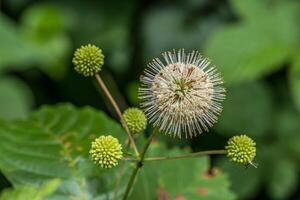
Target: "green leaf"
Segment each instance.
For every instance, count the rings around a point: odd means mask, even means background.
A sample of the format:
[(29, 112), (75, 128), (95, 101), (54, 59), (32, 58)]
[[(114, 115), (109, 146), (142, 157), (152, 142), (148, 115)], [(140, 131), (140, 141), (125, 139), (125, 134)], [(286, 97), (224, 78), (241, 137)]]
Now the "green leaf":
[(132, 105), (137, 106), (139, 105), (140, 101), (140, 99), (138, 97), (138, 92), (140, 84), (138, 81), (133, 81), (129, 83), (126, 88), (127, 97)]
[(297, 20), (296, 16), (299, 11), (299, 6), (292, 3), (287, 2), (280, 4), (278, 2), (270, 9), (264, 10), (264, 17), (252, 21), (246, 20), (236, 24), (226, 26), (218, 31), (212, 36), (207, 45), (206, 52), (218, 67), (224, 76), (226, 83), (232, 84), (256, 79), (269, 74), (281, 68), (283, 63), (290, 58), (298, 41), (297, 30)]
[(272, 5), (270, 4), (265, 0), (246, 0), (242, 1), (236, 0), (231, 0), (230, 2), (238, 14), (246, 20), (256, 20), (260, 18), (265, 17), (266, 15), (265, 11), (268, 9), (272, 9)]
[(67, 15), (58, 6), (45, 4), (38, 4), (33, 6), (26, 10), (22, 16), (22, 20), (20, 29), (23, 37), (31, 46), (35, 50), (37, 60), (40, 64), (40, 68), (50, 75), (53, 78), (58, 79), (63, 77), (67, 69), (66, 67), (68, 66), (66, 62), (70, 48), (70, 40), (66, 34), (66, 27), (68, 23), (67, 19)]
[[(291, 157), (290, 151), (286, 151), (285, 147), (275, 139), (271, 141), (268, 139), (264, 141), (257, 140), (257, 156), (253, 162), (259, 167), (255, 168), (251, 166), (246, 167), (237, 165), (228, 161), (228, 159), (219, 159), (218, 164), (225, 172), (229, 174), (230, 179), (232, 183), (232, 188), (237, 194), (239, 199), (252, 199), (257, 196), (263, 183), (265, 183), (268, 189), (268, 192), (271, 197), (277, 199), (288, 199), (287, 197), (294, 192), (297, 185), (297, 167)], [(286, 137), (281, 139), (286, 143)], [(298, 157), (298, 153), (296, 156)]]
[(300, 140), (300, 135), (298, 134), (300, 131), (300, 125), (299, 123), (300, 119), (300, 115), (298, 111), (292, 106), (289, 103), (288, 106), (281, 106), (278, 110), (276, 114), (276, 117), (274, 121), (274, 132), (276, 135), (278, 148), (279, 148), (288, 155), (295, 160), (300, 160), (299, 156), (300, 152), (300, 147), (298, 144)]
[(298, 110), (300, 111), (300, 54), (298, 53), (295, 57), (291, 66), (289, 69), (288, 74), (290, 89), (292, 96), (293, 99)]
[(0, 51), (0, 72), (5, 70), (12, 69), (22, 70), (33, 64), (39, 67), (54, 78), (60, 78), (64, 75), (67, 65), (62, 61), (65, 61), (70, 49), (70, 41), (67, 36), (65, 30), (66, 25), (62, 22), (66, 16), (53, 7), (44, 6), (37, 6), (26, 11), (23, 17), (20, 30), (14, 23), (3, 15), (0, 15), (0, 44), (1, 42)]
[[(77, 46), (89, 43), (93, 43), (99, 46), (103, 51), (106, 56), (110, 58), (105, 60), (105, 65), (109, 66), (116, 72), (121, 73), (125, 73), (129, 66), (132, 52), (131, 36), (131, 32), (130, 28), (132, 25), (133, 13), (135, 13), (136, 5), (136, 0), (121, 1), (115, 0), (110, 0), (112, 1), (102, 2), (98, 1), (86, 3), (78, 2), (73, 2), (71, 8), (69, 2), (63, 2), (65, 9), (69, 11), (72, 16), (72, 29), (75, 42)], [(97, 23), (93, 23), (96, 19)]]
[(32, 100), (33, 98), (31, 92), (27, 86), (21, 81), (16, 79), (4, 77), (2, 77), (0, 81), (0, 117), (11, 120), (12, 119), (22, 118), (26, 117), (30, 110), (32, 105)]
[(0, 51), (0, 72), (1, 72), (11, 65), (22, 65), (19, 67), (22, 67), (26, 66), (28, 61), (32, 60), (35, 56), (35, 52), (34, 51), (20, 36), (19, 32), (18, 32), (15, 24), (13, 23), (7, 18), (4, 15), (0, 14), (0, 44), (1, 42)]
[(261, 176), (262, 170), (259, 165), (258, 169), (251, 167), (236, 166), (238, 165), (232, 163), (226, 158), (221, 158), (223, 159), (219, 159), (217, 164), (225, 173), (229, 175), (229, 179), (231, 180), (232, 186), (233, 191), (237, 194), (239, 200), (240, 199), (248, 199), (255, 196), (257, 193), (259, 189), (261, 181)]
[[(191, 199), (199, 199), (197, 198), (212, 200), (222, 199), (222, 197), (227, 200), (235, 199), (235, 195), (229, 190), (229, 183), (226, 175), (220, 172), (218, 168), (213, 168), (211, 175), (208, 170), (209, 166), (209, 161), (208, 157), (200, 157), (198, 158), (187, 158), (180, 160), (152, 161), (147, 161), (141, 170), (138, 178), (131, 198), (134, 199), (174, 199), (178, 198)], [(187, 153), (188, 149), (168, 149), (159, 143), (154, 143), (150, 148), (149, 156), (155, 156), (165, 154), (169, 156)]]
[[(269, 195), (273, 199), (288, 199), (289, 195), (293, 194), (297, 189), (298, 171), (296, 160), (299, 157), (297, 153), (294, 158), (293, 155), (290, 151), (286, 149), (284, 144), (288, 142), (282, 140), (288, 140), (291, 138), (282, 135), (282, 138), (279, 138), (278, 141), (274, 140), (270, 143), (270, 139), (263, 144), (258, 144), (258, 152), (259, 152), (257, 161), (261, 164), (259, 167), (262, 171), (262, 177), (264, 182), (268, 183), (267, 187)], [(296, 140), (299, 141), (299, 138)], [(271, 168), (268, 166), (272, 166)]]
[(229, 87), (227, 91), (227, 95), (226, 99), (223, 104), (223, 111), (215, 128), (219, 133), (227, 136), (231, 136), (242, 133), (246, 134), (250, 136), (261, 136), (267, 133), (269, 127), (272, 121), (272, 101), (270, 93), (269, 88), (261, 82), (250, 82), (250, 83)]
[(32, 6), (27, 9), (22, 16), (22, 28), (27, 30), (23, 30), (25, 31), (30, 31), (32, 35), (31, 35), (35, 41), (44, 41), (56, 36), (62, 33), (64, 30), (67, 24), (67, 22), (62, 10), (58, 7), (53, 4), (39, 4)]
[(11, 12), (16, 13), (21, 11), (24, 7), (24, 6), (28, 5), (29, 2), (30, 4), (30, 0), (4, 0), (2, 1), (6, 8), (7, 7), (10, 11)]
[(297, 173), (298, 167), (293, 162), (287, 159), (279, 159), (273, 167), (272, 172), (270, 176), (269, 193), (269, 195), (275, 199), (285, 199), (294, 192), (297, 188), (298, 172)]
[(52, 106), (44, 106), (38, 111), (32, 114), (32, 120), (39, 123), (39, 125), (47, 129), (52, 131), (56, 135), (61, 135), (65, 138), (68, 137), (72, 138), (72, 134), (76, 136), (74, 138), (83, 141), (80, 139), (86, 138), (89, 134), (93, 134), (92, 136), (100, 135), (105, 134), (109, 134), (115, 137), (118, 137), (121, 142), (125, 141), (126, 135), (120, 125), (114, 121), (107, 117), (107, 116), (104, 112), (98, 111), (90, 107), (86, 107), (81, 109), (78, 109), (73, 106), (69, 104), (60, 104), (54, 107)]
[(23, 185), (32, 185), (37, 186), (46, 182), (54, 178), (59, 178), (63, 181), (53, 199), (82, 198), (91, 198), (97, 195), (106, 193), (110, 191), (114, 185), (114, 178), (118, 169), (112, 170), (103, 170), (95, 166), (88, 158), (88, 153), (90, 146), (90, 142), (97, 136), (109, 134), (119, 138), (120, 142), (124, 141), (126, 136), (119, 124), (108, 118), (104, 113), (89, 107), (78, 109), (68, 103), (55, 106), (45, 106), (31, 116), (29, 120), (12, 123), (1, 121), (0, 126), (0, 168), (4, 175), (11, 181), (14, 186)]
[(214, 16), (205, 18), (205, 21), (202, 17), (196, 16), (188, 9), (189, 5), (188, 6), (189, 2), (183, 1), (182, 5), (178, 4), (172, 4), (169, 6), (160, 7), (158, 6), (150, 10), (146, 14), (142, 28), (142, 38), (144, 42), (144, 56), (145, 60), (149, 60), (156, 56), (158, 56), (164, 51), (168, 51), (174, 49), (184, 48), (189, 50), (187, 52), (193, 49), (199, 49), (205, 41), (220, 23)]
[(47, 196), (51, 194), (56, 190), (60, 183), (60, 181), (56, 179), (49, 182), (48, 182), (40, 187), (39, 188), (35, 188), (30, 186), (25, 186), (19, 187), (15, 189), (6, 189), (1, 193), (0, 200), (42, 200), (46, 198)]

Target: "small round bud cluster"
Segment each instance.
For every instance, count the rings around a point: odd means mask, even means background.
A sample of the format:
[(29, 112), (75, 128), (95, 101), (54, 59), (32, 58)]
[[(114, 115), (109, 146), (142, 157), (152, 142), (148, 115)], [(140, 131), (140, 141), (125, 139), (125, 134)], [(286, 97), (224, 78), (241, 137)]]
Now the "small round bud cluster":
[(131, 132), (135, 134), (139, 133), (145, 130), (147, 125), (147, 118), (145, 114), (140, 109), (136, 108), (127, 108), (123, 114), (124, 119), (130, 131)]
[(244, 165), (252, 164), (252, 162), (254, 158), (256, 155), (256, 151), (255, 142), (249, 137), (245, 135), (241, 135), (239, 136), (235, 136), (229, 139), (226, 147), (227, 153), (228, 158), (233, 162)]
[(120, 145), (118, 139), (115, 138), (109, 135), (110, 136), (101, 136), (95, 139), (92, 143), (91, 148), (89, 152), (94, 163), (102, 167), (103, 168), (111, 168), (117, 165), (119, 160), (121, 159), (123, 155), (121, 143)]
[(104, 56), (101, 49), (94, 45), (88, 44), (89, 45), (82, 46), (78, 49), (75, 51), (74, 56), (72, 61), (75, 67), (75, 69), (78, 73), (83, 75), (84, 76), (92, 76), (99, 72), (101, 69), (104, 63)]

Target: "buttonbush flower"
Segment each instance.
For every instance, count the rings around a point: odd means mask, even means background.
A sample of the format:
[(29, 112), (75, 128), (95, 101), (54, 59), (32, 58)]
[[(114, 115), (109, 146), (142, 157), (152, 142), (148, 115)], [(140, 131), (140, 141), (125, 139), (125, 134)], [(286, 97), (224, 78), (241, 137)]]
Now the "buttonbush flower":
[(89, 152), (94, 163), (102, 167), (103, 168), (111, 168), (117, 165), (119, 160), (123, 157), (122, 147), (119, 143), (118, 139), (115, 138), (109, 135), (107, 136), (101, 136), (95, 139), (92, 143), (91, 148)]
[(251, 164), (253, 165), (252, 161), (256, 155), (256, 151), (255, 142), (249, 137), (245, 135), (241, 135), (239, 136), (235, 136), (229, 139), (228, 142), (227, 146), (225, 147), (227, 151), (227, 155), (230, 160), (238, 164), (247, 165)]
[(176, 51), (163, 53), (164, 62), (157, 58), (148, 64), (141, 79), (142, 84), (139, 90), (139, 96), (142, 102), (141, 106), (151, 123), (155, 126), (159, 127), (160, 131), (177, 136), (181, 138), (183, 134), (186, 137), (192, 137), (202, 133), (203, 131), (207, 131), (217, 121), (217, 117), (222, 110), (221, 102), (225, 99), (225, 89), (222, 87), (223, 81), (220, 75), (214, 66), (210, 66), (210, 61), (202, 56), (196, 50), (191, 53), (185, 54), (184, 49), (177, 52)]
[(101, 49), (94, 45), (88, 44), (89, 45), (82, 46), (78, 49), (75, 51), (74, 56), (72, 61), (75, 67), (75, 69), (78, 73), (83, 75), (84, 76), (92, 76), (101, 71), (101, 69), (104, 63), (104, 56)]
[(128, 128), (129, 128), (130, 132), (135, 133), (133, 134), (139, 133), (145, 130), (147, 125), (147, 120), (146, 116), (143, 112), (143, 111), (137, 108), (129, 108), (125, 110), (123, 114), (124, 119), (127, 124)]

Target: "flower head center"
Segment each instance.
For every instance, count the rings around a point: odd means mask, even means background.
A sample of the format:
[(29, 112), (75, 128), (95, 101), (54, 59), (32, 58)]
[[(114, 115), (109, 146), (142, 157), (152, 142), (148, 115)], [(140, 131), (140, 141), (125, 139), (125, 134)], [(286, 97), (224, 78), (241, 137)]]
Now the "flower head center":
[[(168, 106), (169, 108), (168, 112), (173, 114), (177, 113), (180, 115), (185, 115), (185, 117), (195, 116), (206, 111), (211, 100), (213, 92), (213, 86), (211, 82), (208, 77), (208, 74), (196, 66), (191, 64), (179, 63), (175, 63), (167, 66), (158, 74), (155, 77), (152, 89), (154, 94), (155, 100), (158, 105), (162, 105), (162, 109)], [(195, 112), (195, 108), (198, 108), (198, 112)]]
[(174, 86), (174, 92), (176, 97), (177, 95), (178, 99), (179, 99), (183, 98), (189, 90), (190, 88), (190, 83), (189, 85), (187, 81), (183, 79), (178, 79), (180, 80), (176, 80)]

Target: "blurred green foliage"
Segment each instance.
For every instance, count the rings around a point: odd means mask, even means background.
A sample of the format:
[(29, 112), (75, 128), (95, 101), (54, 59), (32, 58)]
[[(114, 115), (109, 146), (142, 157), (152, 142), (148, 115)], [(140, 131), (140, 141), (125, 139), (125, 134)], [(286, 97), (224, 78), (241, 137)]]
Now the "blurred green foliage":
[(12, 200), (10, 199), (19, 200), (42, 200), (53, 193), (57, 188), (60, 182), (60, 181), (56, 179), (48, 182), (43, 185), (38, 189), (33, 187), (26, 186), (19, 187), (15, 189), (7, 189), (3, 191), (0, 197), (0, 200)]
[[(110, 119), (103, 113), (89, 107), (78, 109), (71, 105), (67, 104), (60, 104), (62, 105), (44, 107), (34, 113), (26, 120), (15, 122), (0, 121), (0, 168), (2, 172), (16, 188), (29, 185), (37, 187), (50, 181), (54, 178), (58, 178), (62, 181), (57, 188), (51, 194), (47, 199), (111, 199), (115, 186), (115, 182), (121, 169), (122, 165), (111, 170), (102, 169), (96, 166), (89, 158), (88, 153), (91, 141), (104, 133), (108, 133), (118, 138), (123, 144), (126, 135), (121, 128), (119, 124)], [(233, 194), (229, 189), (230, 184), (227, 177), (219, 171), (216, 171), (212, 174), (209, 173), (209, 159), (206, 157), (196, 159), (190, 158), (183, 161), (179, 160), (156, 164), (157, 163), (148, 164), (143, 168), (141, 176), (137, 179), (139, 187), (134, 190), (131, 199), (152, 199), (161, 198), (158, 190), (164, 190), (164, 193), (175, 198), (176, 195), (186, 196), (186, 198), (195, 198), (199, 197), (209, 200), (215, 200), (219, 199), (218, 195), (222, 194), (225, 199), (235, 199)], [(167, 151), (163, 144), (156, 144), (149, 153), (151, 155), (160, 155)], [(171, 155), (187, 152), (186, 150), (174, 149), (168, 153)], [(35, 194), (34, 187), (32, 191), (27, 190), (28, 195)], [(127, 181), (127, 177), (120, 180)], [(15, 194), (23, 191), (14, 191)], [(121, 188), (126, 185), (121, 184)], [(183, 162), (184, 165), (178, 164)]]
[(299, 12), (299, 4), (295, 1), (275, 1), (272, 5), (267, 1), (262, 1), (244, 0), (246, 1), (232, 0), (232, 4), (237, 11), (237, 15), (242, 16), (239, 22), (231, 25), (227, 25), (214, 34), (207, 45), (207, 54), (214, 59), (215, 64), (220, 67), (221, 72), (222, 72), (227, 83), (240, 82), (256, 79), (273, 72), (284, 66), (281, 64), (291, 58), (296, 48), (299, 35), (298, 32), (297, 16)]
[[(16, 187), (23, 185), (31, 185), (36, 187), (54, 178), (59, 178), (62, 182), (51, 199), (67, 199), (70, 197), (75, 197), (80, 199), (86, 196), (94, 196), (93, 192), (88, 191), (86, 184), (89, 184), (88, 180), (100, 184), (104, 182), (108, 187), (113, 184), (113, 175), (116, 171), (111, 172), (104, 176), (100, 176), (101, 179), (95, 180), (97, 176), (102, 175), (105, 171), (98, 168), (88, 159), (88, 153), (91, 141), (102, 133), (108, 133), (118, 138), (123, 142), (126, 135), (118, 124), (110, 119), (103, 113), (87, 107), (78, 110), (74, 107), (70, 105), (59, 105), (55, 107), (44, 107), (34, 113), (26, 120), (13, 123), (3, 121), (0, 123), (1, 141), (0, 153), (1, 155), (0, 168), (2, 172), (11, 182)], [(108, 192), (107, 188), (99, 186), (95, 188), (101, 190), (97, 193)]]
[[(24, 172), (40, 172), (42, 162), (35, 166), (37, 153), (50, 156), (54, 165), (46, 167), (50, 171), (56, 165), (63, 165), (60, 177), (66, 185), (58, 195), (64, 195), (71, 191), (77, 195), (87, 195), (79, 180), (87, 179), (91, 196), (106, 191), (105, 195), (97, 199), (107, 199), (114, 181), (107, 178), (108, 174), (96, 169), (79, 158), (80, 171), (74, 176), (66, 163), (60, 163), (61, 156), (59, 150), (65, 146), (53, 139), (63, 132), (72, 144), (70, 148), (74, 149), (79, 142), (87, 146), (87, 141), (69, 134), (72, 123), (78, 122), (78, 131), (86, 132), (89, 126), (98, 135), (102, 131), (118, 134), (121, 130), (117, 127), (112, 129), (107, 126), (117, 126), (108, 117), (91, 108), (77, 109), (71, 106), (59, 106), (55, 108), (45, 108), (32, 114), (28, 113), (43, 104), (67, 101), (73, 102), (77, 105), (90, 105), (103, 109), (105, 104), (88, 80), (82, 79), (72, 71), (71, 58), (74, 49), (82, 44), (93, 43), (101, 47), (106, 57), (104, 71), (104, 79), (108, 80), (119, 101), (126, 100), (128, 105), (138, 106), (137, 92), (139, 75), (149, 60), (166, 50), (184, 48), (188, 51), (196, 49), (208, 56), (222, 73), (228, 92), (219, 121), (208, 136), (213, 138), (207, 146), (214, 148), (230, 136), (242, 133), (248, 134), (256, 140), (258, 148), (257, 169), (236, 167), (224, 159), (214, 158), (213, 162), (227, 173), (233, 189), (239, 199), (299, 199), (300, 133), (300, 2), (296, 0), (236, 0), (212, 1), (208, 0), (116, 1), (73, 1), (69, 0), (57, 1), (2, 0), (1, 4), (0, 25), (0, 109), (1, 123), (0, 170), (13, 185), (22, 183), (31, 184), (33, 179), (39, 182), (60, 176), (55, 173), (48, 177), (44, 174), (34, 175)], [(209, 184), (199, 177), (185, 183), (183, 178), (202, 172), (208, 167), (208, 159), (204, 158), (195, 161), (187, 160), (181, 163), (171, 162), (159, 170), (179, 171), (182, 186), (172, 185), (177, 181), (167, 177), (168, 173), (161, 175), (159, 179), (151, 182), (132, 195), (148, 194), (159, 186), (161, 195), (167, 195), (171, 198), (183, 194), (194, 200), (195, 185)], [(234, 198), (233, 194), (228, 190), (229, 184), (225, 174), (221, 173), (218, 181), (211, 183), (218, 193)], [(47, 148), (37, 151), (35, 146), (28, 143), (35, 134), (39, 135), (35, 142), (52, 143)], [(144, 176), (159, 176), (155, 166), (149, 166)], [(17, 151), (20, 144), (24, 145), (22, 153), (30, 153), (25, 157)], [(27, 120), (16, 123), (5, 120), (24, 119), (29, 116)], [(176, 169), (179, 165), (192, 167), (193, 169)], [(153, 150), (159, 152), (159, 148), (166, 148), (160, 144)], [(168, 139), (166, 143), (170, 146), (176, 145)], [(97, 123), (92, 120), (93, 116), (100, 118)], [(94, 187), (104, 182), (103, 188)], [(75, 149), (71, 157), (78, 155)], [(173, 147), (177, 151), (186, 151)], [(181, 194), (175, 192), (181, 188)], [(116, 81), (112, 83), (111, 76)], [(141, 182), (146, 178), (141, 176)], [(30, 135), (25, 137), (24, 132)], [(79, 179), (73, 180), (78, 175)]]
[[(178, 198), (189, 199), (218, 200), (232, 200), (237, 198), (229, 189), (230, 184), (227, 176), (217, 168), (209, 169), (209, 157), (201, 157), (199, 158), (189, 158), (181, 160), (171, 160), (164, 162), (158, 162), (146, 163), (144, 168), (140, 171), (140, 176), (136, 183), (139, 187), (134, 188), (132, 199), (143, 199), (147, 200), (158, 199), (174, 199)], [(152, 156), (163, 155), (171, 156), (178, 155), (189, 152), (188, 149), (177, 149), (179, 148), (167, 149), (163, 144), (157, 143), (152, 146), (148, 155)]]
[(0, 111), (0, 116), (7, 119), (11, 119), (24, 118), (30, 111), (31, 110), (33, 97), (31, 92), (27, 85), (26, 85), (20, 80), (6, 76), (2, 76), (0, 83), (0, 96), (1, 102), (0, 107), (1, 113)]

